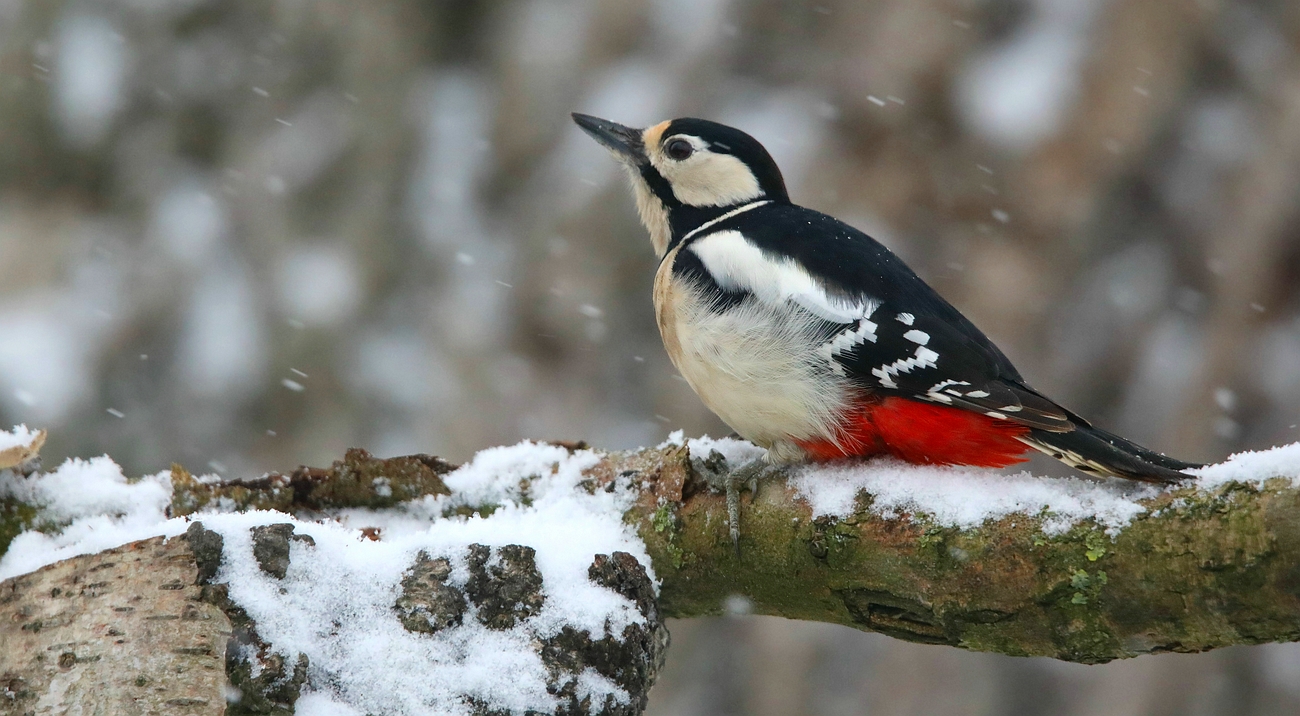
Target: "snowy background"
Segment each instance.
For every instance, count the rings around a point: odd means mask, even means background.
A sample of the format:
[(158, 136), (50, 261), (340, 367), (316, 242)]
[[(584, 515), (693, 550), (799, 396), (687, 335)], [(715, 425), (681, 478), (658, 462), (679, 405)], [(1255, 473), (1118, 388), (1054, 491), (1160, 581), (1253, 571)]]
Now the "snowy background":
[[(1151, 2), (1144, 0), (851, 0), (724, 2), (720, 0), (266, 1), (0, 0), (0, 424), (49, 427), (46, 463), (109, 452), (129, 474), (157, 473), (175, 460), (197, 471), (237, 475), (331, 461), (352, 445), (384, 455), (429, 451), (460, 462), (482, 447), (532, 438), (582, 438), (607, 448), (659, 443), (671, 431), (726, 433), (673, 372), (659, 345), (648, 295), (654, 261), (617, 168), (567, 120), (572, 109), (640, 125), (687, 113), (741, 125), (771, 148), (797, 201), (849, 220), (889, 245), (997, 340), (1035, 386), (1114, 431), (1184, 458), (1208, 460), (1300, 438), (1300, 5), (1280, 2)], [(1267, 646), (1090, 668), (916, 646), (829, 626), (737, 617), (672, 625), (676, 644), (651, 708), (655, 714), (1279, 714), (1300, 711), (1300, 649)]]

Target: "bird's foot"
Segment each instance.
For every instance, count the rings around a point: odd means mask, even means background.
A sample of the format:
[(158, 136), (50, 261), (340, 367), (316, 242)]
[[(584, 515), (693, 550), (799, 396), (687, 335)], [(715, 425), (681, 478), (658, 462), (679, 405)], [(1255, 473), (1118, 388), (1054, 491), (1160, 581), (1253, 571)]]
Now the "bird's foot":
[(740, 556), (739, 538), (740, 534), (739, 507), (741, 486), (747, 486), (752, 496), (757, 496), (758, 484), (762, 481), (781, 473), (781, 468), (771, 464), (761, 458), (753, 460), (735, 469), (729, 470), (725, 458), (718, 452), (712, 451), (707, 459), (692, 458), (692, 466), (696, 473), (700, 475), (712, 489), (725, 493), (730, 537), (737, 557)]

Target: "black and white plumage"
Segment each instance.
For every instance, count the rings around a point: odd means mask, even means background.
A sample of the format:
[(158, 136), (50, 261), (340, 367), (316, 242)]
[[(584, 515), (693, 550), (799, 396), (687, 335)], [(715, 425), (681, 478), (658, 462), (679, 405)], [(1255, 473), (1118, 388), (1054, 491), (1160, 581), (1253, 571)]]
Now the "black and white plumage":
[(1099, 429), (1029, 387), (1005, 355), (967, 319), (881, 244), (837, 219), (791, 203), (776, 164), (757, 140), (736, 129), (700, 119), (677, 119), (641, 131), (578, 113), (574, 121), (613, 153), (628, 170), (642, 220), (661, 259), (653, 290), (660, 332), (673, 363), (706, 404), (742, 436), (767, 449), (770, 461), (779, 463), (889, 453), (913, 462), (997, 466), (1014, 463), (1031, 446), (1086, 472), (1157, 482), (1179, 481), (1191, 464), (1165, 457)]

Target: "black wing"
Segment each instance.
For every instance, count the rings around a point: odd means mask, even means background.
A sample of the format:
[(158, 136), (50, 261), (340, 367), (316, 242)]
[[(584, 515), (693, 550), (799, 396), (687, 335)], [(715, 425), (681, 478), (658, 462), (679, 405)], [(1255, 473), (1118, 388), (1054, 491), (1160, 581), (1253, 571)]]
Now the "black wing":
[[(795, 260), (826, 285), (827, 290), (853, 300), (870, 299), (880, 304), (870, 317), (851, 324), (843, 324), (829, 332), (827, 351), (834, 364), (861, 387), (875, 393), (919, 399), (991, 415), (1042, 430), (1062, 433), (1073, 429), (1071, 413), (1025, 385), (1016, 368), (984, 334), (888, 250), (866, 234), (825, 214), (788, 204), (772, 204), (738, 216), (733, 223), (765, 253)], [(732, 228), (730, 220), (717, 228)]]
[(831, 356), (856, 383), (875, 393), (907, 397), (965, 409), (1047, 431), (1067, 431), (1073, 429), (1070, 413), (1023, 384), (1019, 379), (1000, 370), (1003, 356), (991, 352), (980, 342), (947, 322), (884, 305), (873, 313), (874, 332), (864, 337), (861, 331), (846, 331), (839, 336), (852, 336), (852, 344), (838, 337)]

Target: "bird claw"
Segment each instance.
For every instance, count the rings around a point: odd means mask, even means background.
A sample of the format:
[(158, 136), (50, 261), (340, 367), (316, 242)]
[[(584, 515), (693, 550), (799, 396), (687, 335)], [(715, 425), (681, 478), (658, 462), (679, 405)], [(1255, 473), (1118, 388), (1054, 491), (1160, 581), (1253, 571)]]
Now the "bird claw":
[(747, 486), (752, 496), (757, 496), (759, 482), (779, 472), (780, 468), (772, 465), (760, 458), (751, 461), (733, 470), (728, 470), (725, 458), (716, 451), (712, 451), (707, 459), (691, 458), (692, 467), (712, 489), (725, 493), (730, 536), (736, 556), (740, 558), (740, 547), (739, 543), (740, 531), (739, 519), (741, 486)]

